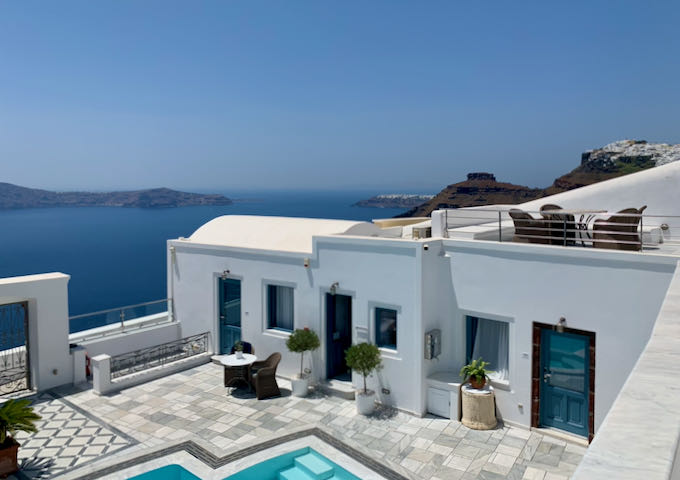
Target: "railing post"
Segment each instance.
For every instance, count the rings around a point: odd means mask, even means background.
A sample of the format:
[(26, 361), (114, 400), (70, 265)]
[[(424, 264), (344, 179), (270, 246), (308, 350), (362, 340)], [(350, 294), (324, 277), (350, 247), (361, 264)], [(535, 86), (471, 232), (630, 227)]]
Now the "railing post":
[(563, 221), (563, 246), (566, 246), (567, 244), (567, 223), (566, 216), (565, 214)]
[(500, 210), (498, 212), (498, 241), (501, 242), (502, 242), (502, 235), (501, 222), (501, 218), (502, 214)]
[(639, 242), (640, 242), (639, 249), (640, 252), (643, 252), (643, 217), (644, 216), (640, 215), (640, 220), (639, 225), (640, 223)]
[(123, 309), (121, 309), (120, 314), (121, 328), (124, 332), (125, 326), (124, 322), (125, 320), (125, 314)]

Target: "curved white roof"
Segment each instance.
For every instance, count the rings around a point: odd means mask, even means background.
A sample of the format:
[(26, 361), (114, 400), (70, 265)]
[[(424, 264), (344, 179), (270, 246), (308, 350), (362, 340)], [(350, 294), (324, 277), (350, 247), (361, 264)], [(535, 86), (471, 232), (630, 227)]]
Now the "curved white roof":
[(264, 216), (226, 215), (214, 219), (201, 226), (191, 236), (189, 240), (196, 243), (212, 245), (303, 253), (312, 253), (312, 237), (316, 235), (342, 235), (379, 236), (380, 228), (371, 223), (356, 221)]

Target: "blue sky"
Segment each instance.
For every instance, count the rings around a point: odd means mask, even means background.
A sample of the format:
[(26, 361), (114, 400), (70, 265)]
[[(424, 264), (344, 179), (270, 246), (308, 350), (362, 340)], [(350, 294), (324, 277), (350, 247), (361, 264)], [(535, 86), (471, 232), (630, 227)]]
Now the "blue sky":
[(631, 138), (680, 143), (680, 2), (550, 2), (252, 1), (179, 2), (164, 0), (89, 2), (0, 1), (0, 181), (53, 189), (111, 189), (162, 186), (196, 190), (293, 189), (376, 189), (376, 193), (396, 191), (431, 192), (458, 181), (469, 171), (492, 171), (501, 180), (540, 187), (579, 164), (581, 151), (619, 139)]

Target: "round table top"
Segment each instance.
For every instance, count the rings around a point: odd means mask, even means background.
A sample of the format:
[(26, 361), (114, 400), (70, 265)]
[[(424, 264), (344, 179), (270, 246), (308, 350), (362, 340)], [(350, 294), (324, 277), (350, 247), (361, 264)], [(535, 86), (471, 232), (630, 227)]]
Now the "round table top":
[(245, 366), (254, 363), (257, 359), (256, 355), (244, 353), (242, 358), (237, 358), (235, 354), (226, 355), (220, 358), (220, 363), (226, 366)]

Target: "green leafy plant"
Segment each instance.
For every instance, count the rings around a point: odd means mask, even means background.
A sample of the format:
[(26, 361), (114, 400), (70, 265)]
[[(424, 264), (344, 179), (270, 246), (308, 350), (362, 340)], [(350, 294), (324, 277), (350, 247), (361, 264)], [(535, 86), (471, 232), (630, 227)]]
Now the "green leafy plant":
[(366, 343), (352, 345), (346, 352), (345, 358), (347, 365), (353, 370), (360, 372), (363, 377), (363, 393), (368, 394), (366, 379), (373, 371), (379, 371), (382, 367), (382, 362), (379, 348), (375, 345)]
[(234, 351), (243, 352), (244, 347), (242, 341), (238, 340), (234, 345)]
[(301, 354), (301, 361), (300, 378), (303, 378), (303, 365), (304, 353), (307, 351), (314, 351), (320, 347), (320, 342), (319, 338), (315, 332), (306, 327), (303, 329), (296, 329), (289, 337), (286, 342), (286, 345), (289, 351)]
[(5, 402), (0, 405), (0, 446), (13, 441), (13, 435), (20, 431), (31, 433), (38, 431), (34, 422), (42, 418), (34, 412), (29, 400), (25, 399), (16, 400), (12, 399)]
[(486, 370), (486, 366), (488, 366), (489, 362), (484, 362), (481, 356), (479, 359), (473, 360), (468, 364), (462, 367), (460, 372), (460, 376), (466, 381), (469, 379), (474, 379), (476, 383), (484, 385), (488, 373), (492, 373), (493, 372)]

